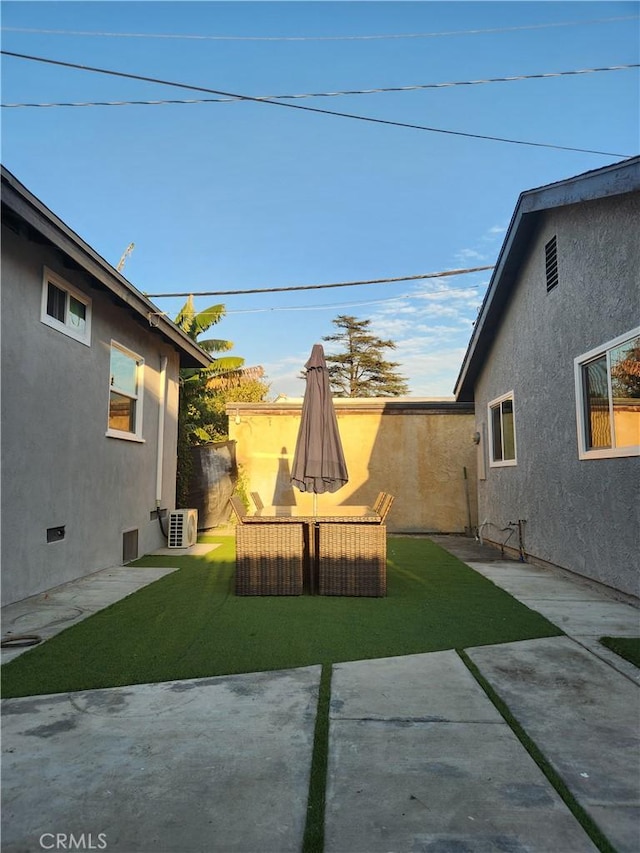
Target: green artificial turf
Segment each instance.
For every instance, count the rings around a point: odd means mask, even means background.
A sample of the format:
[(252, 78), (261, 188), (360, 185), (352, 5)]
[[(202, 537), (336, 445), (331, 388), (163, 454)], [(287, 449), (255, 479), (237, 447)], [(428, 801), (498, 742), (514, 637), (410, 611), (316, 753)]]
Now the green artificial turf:
[(180, 569), (71, 627), (2, 667), (2, 691), (4, 698), (229, 674), (263, 671), (500, 643), (561, 634), (560, 630), (431, 541), (423, 538), (391, 537), (388, 542), (388, 596), (381, 599), (308, 596), (294, 597), (235, 597), (233, 590), (235, 540), (231, 537), (207, 537), (220, 546), (203, 557), (146, 557), (136, 563), (141, 567), (167, 565)]
[(607, 647), (626, 660), (634, 664), (640, 668), (640, 637), (627, 638), (615, 637), (601, 637), (600, 642)]

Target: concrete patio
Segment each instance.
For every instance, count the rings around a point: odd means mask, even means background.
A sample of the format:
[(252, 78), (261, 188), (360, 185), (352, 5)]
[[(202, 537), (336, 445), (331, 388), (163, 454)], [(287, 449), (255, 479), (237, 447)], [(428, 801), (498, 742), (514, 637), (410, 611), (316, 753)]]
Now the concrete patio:
[[(499, 558), (498, 552), (461, 537), (431, 537), (477, 570), (562, 628), (566, 636), (428, 654), (335, 664), (332, 677), (325, 838), (326, 853), (383, 853), (411, 851), (537, 851), (567, 853), (598, 850), (464, 662), (467, 656), (570, 792), (572, 798), (619, 853), (640, 850), (639, 671), (597, 643), (601, 635), (638, 636), (640, 611), (608, 590), (557, 571)], [(83, 835), (84, 849), (163, 853), (283, 853), (302, 849), (320, 670), (317, 666), (294, 670), (152, 684), (2, 701), (2, 850), (11, 853), (58, 849)], [(57, 590), (47, 624), (47, 598), (23, 605), (10, 624), (50, 636), (77, 619), (114, 600), (116, 585), (100, 574)], [(133, 590), (136, 577), (119, 577), (120, 598)], [(128, 569), (144, 573), (139, 583), (153, 581), (155, 569)]]

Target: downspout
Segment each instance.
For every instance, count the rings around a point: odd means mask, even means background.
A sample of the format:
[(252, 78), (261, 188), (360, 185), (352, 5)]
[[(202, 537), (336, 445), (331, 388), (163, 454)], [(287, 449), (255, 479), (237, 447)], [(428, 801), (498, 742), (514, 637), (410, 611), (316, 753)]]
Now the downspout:
[(163, 482), (164, 436), (165, 426), (165, 410), (167, 366), (168, 358), (162, 355), (161, 360), (159, 383), (158, 408), (158, 428), (156, 478), (156, 508), (158, 520), (163, 534), (166, 538), (166, 533), (163, 527), (160, 509), (162, 500)]

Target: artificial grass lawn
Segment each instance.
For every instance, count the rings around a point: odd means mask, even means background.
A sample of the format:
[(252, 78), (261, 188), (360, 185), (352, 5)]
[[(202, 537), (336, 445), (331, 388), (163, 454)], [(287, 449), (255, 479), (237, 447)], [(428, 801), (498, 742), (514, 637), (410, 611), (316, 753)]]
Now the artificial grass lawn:
[(556, 626), (505, 592), (428, 539), (393, 537), (388, 539), (388, 596), (381, 599), (309, 596), (293, 597), (236, 597), (233, 591), (235, 540), (231, 537), (208, 537), (204, 540), (221, 545), (203, 557), (146, 557), (136, 563), (144, 571), (144, 566), (174, 565), (180, 569), (90, 617), (1, 667), (4, 698), (239, 673), (273, 670), (500, 643), (563, 634)]
[(640, 637), (631, 638), (611, 637), (601, 637), (600, 642), (607, 647), (626, 660), (634, 664), (640, 668)]

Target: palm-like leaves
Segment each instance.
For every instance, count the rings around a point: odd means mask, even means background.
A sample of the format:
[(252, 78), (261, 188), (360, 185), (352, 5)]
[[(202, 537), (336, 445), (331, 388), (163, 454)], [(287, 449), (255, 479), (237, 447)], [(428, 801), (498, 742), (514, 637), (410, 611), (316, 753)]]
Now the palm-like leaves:
[[(180, 310), (174, 322), (193, 340), (197, 342), (199, 346), (209, 354), (228, 351), (233, 348), (233, 343), (227, 340), (215, 339), (198, 340), (199, 336), (221, 320), (226, 313), (225, 305), (220, 304), (210, 306), (202, 311), (196, 312), (192, 295), (190, 295), (185, 304)], [(187, 382), (201, 375), (212, 374), (216, 375), (238, 369), (244, 364), (244, 358), (230, 356), (222, 358), (214, 358), (209, 366), (200, 370), (183, 371), (182, 382)]]

